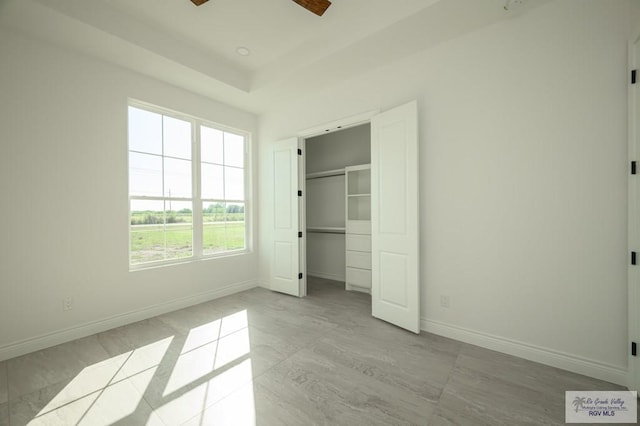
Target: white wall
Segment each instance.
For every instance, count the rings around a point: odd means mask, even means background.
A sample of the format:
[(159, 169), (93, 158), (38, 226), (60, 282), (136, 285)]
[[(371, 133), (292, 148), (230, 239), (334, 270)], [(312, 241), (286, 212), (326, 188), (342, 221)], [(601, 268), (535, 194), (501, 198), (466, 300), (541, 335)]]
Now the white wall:
[(306, 173), (318, 172), (339, 169), (350, 166), (370, 163), (371, 159), (370, 147), (371, 127), (369, 124), (365, 124), (309, 138), (305, 142), (305, 151)]
[[(130, 97), (255, 133), (257, 121), (254, 116), (113, 66), (8, 32), (0, 34), (0, 194), (2, 209), (0, 253), (0, 359), (133, 319), (254, 285), (257, 279), (257, 253), (133, 272), (129, 272), (128, 259), (127, 114), (127, 101)], [(62, 299), (67, 296), (74, 297), (73, 311), (62, 312)]]
[[(626, 249), (626, 106), (627, 86), (626, 51), (632, 19), (637, 18), (637, 3), (630, 1), (586, 0), (563, 0), (548, 3), (529, 12), (331, 86), (321, 87), (290, 104), (279, 105), (261, 118), (261, 224), (269, 224), (272, 208), (269, 181), (268, 143), (295, 134), (301, 130), (374, 109), (384, 110), (416, 98), (419, 102), (421, 191), (422, 308), (423, 328), (617, 382), (624, 382), (627, 362)], [(267, 283), (270, 262), (268, 250), (263, 250), (260, 274)], [(445, 309), (439, 306), (439, 295), (451, 296), (451, 308)], [(270, 242), (269, 227), (262, 226), (261, 240), (266, 248)]]

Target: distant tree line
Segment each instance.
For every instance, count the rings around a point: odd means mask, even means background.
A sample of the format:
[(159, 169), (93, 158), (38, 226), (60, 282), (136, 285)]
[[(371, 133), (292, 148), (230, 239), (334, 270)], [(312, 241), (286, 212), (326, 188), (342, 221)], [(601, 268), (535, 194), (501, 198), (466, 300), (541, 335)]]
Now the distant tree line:
[(206, 209), (203, 209), (203, 213), (244, 213), (244, 206), (235, 204), (227, 205), (225, 210), (225, 205), (222, 203), (218, 203), (214, 204), (210, 204)]
[[(223, 203), (210, 204), (207, 208), (203, 209), (203, 215), (206, 222), (240, 221), (244, 220), (244, 206), (233, 204), (225, 206), (224, 202)], [(137, 211), (131, 213), (131, 225), (143, 225), (164, 224), (164, 212), (160, 211)], [(170, 210), (166, 212), (166, 223), (170, 224), (181, 223), (192, 223), (192, 209), (185, 208), (178, 211), (174, 211)]]

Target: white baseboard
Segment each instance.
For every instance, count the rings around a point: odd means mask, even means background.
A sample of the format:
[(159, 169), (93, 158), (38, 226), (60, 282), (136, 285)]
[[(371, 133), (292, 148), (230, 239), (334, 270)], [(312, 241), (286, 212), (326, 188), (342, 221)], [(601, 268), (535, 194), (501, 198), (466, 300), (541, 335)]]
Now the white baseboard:
[(422, 318), (421, 323), (421, 329), (428, 332), (492, 350), (515, 356), (543, 364), (624, 386), (628, 386), (628, 373), (626, 369), (554, 350), (504, 338), (428, 319)]
[(307, 275), (319, 278), (331, 280), (344, 282), (345, 280), (345, 275), (331, 274), (329, 274), (321, 272), (311, 271), (307, 271)]
[(202, 303), (239, 292), (257, 287), (258, 283), (254, 281), (246, 281), (198, 294), (151, 306), (122, 314), (57, 331), (21, 341), (8, 344), (0, 347), (0, 361), (9, 359), (43, 349), (125, 325), (176, 310)]

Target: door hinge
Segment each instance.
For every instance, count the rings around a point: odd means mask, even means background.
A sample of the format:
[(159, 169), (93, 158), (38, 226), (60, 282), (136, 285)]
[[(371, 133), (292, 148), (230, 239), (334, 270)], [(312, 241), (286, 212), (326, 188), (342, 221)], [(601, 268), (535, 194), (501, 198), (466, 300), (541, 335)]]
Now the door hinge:
[(300, 157), (302, 154), (302, 150), (300, 149), (298, 149), (297, 152)]
[(298, 232), (298, 238), (302, 238), (303, 237), (303, 233), (301, 232), (302, 231)]
[(635, 70), (635, 69), (631, 71), (631, 84), (636, 84), (636, 80), (637, 70)]
[(301, 197), (302, 196), (302, 192), (300, 189), (298, 192), (298, 196)]
[(637, 253), (634, 251), (632, 251), (631, 254), (631, 263), (632, 265), (636, 265), (637, 263)]
[(303, 278), (303, 273), (299, 273), (298, 278), (301, 279)]
[(637, 162), (635, 161), (631, 161), (631, 173), (632, 175), (636, 175), (637, 173)]
[(631, 355), (633, 356), (637, 356), (637, 346), (636, 342), (631, 342)]

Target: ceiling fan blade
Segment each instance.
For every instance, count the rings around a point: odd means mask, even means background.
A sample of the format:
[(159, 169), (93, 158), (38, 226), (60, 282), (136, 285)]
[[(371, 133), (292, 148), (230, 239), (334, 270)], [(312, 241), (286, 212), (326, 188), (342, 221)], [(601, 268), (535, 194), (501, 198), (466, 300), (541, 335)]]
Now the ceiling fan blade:
[(328, 9), (331, 4), (330, 0), (292, 0), (295, 2), (318, 16), (322, 16), (327, 9)]
[(197, 6), (199, 6), (207, 2), (209, 0), (191, 0), (193, 4), (194, 3)]

